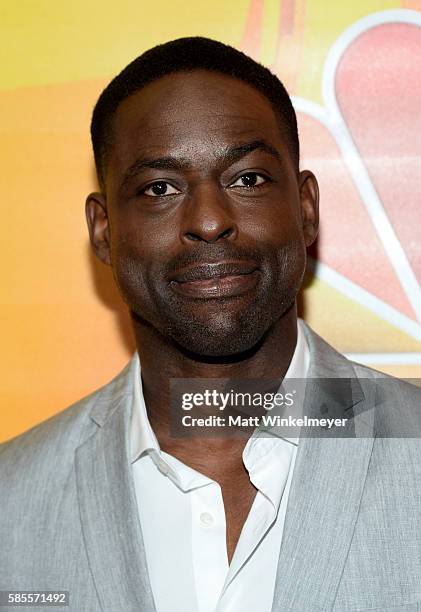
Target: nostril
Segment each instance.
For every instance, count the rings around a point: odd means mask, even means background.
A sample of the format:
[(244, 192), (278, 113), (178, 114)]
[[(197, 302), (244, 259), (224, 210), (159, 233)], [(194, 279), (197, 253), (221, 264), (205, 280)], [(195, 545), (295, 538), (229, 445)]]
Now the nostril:
[(223, 232), (219, 235), (219, 238), (227, 238), (231, 235), (233, 230), (230, 228), (229, 228)]
[(196, 241), (201, 240), (200, 237), (193, 233), (188, 232), (187, 231), (186, 236), (189, 240)]

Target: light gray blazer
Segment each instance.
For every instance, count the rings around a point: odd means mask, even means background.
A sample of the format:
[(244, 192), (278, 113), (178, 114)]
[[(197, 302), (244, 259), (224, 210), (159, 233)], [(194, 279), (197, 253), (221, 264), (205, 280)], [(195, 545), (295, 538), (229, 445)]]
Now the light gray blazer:
[[(384, 410), (373, 409), (372, 387), (364, 383), (379, 380), (379, 374), (345, 359), (308, 328), (305, 328), (311, 356), (310, 377), (341, 377), (352, 379), (350, 392), (335, 396), (335, 389), (314, 387), (306, 400), (314, 414), (329, 413), (331, 407), (349, 417), (350, 426), (366, 437), (350, 439), (327, 436), (302, 438), (299, 444), (279, 561), (273, 611), (406, 611), (421, 610), (421, 442), (419, 438), (388, 439), (388, 412), (404, 407), (412, 414), (421, 404), (419, 390), (398, 381), (389, 383)], [(155, 610), (148, 574), (129, 458), (129, 429), (132, 401), (129, 376), (132, 361), (111, 383), (64, 411), (0, 447), (0, 590), (70, 590), (70, 610), (77, 612), (149, 612)]]

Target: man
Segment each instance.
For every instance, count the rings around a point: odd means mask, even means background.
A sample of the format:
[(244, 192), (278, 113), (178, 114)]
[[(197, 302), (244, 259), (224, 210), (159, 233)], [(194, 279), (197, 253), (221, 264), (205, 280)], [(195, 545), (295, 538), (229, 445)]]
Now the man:
[[(346, 360), (296, 318), (296, 297), (303, 279), (307, 248), (316, 238), (318, 222), (318, 187), (313, 173), (299, 169), (299, 147), (295, 114), (284, 87), (270, 72), (236, 50), (209, 39), (187, 38), (160, 45), (139, 57), (111, 82), (99, 99), (93, 114), (92, 135), (100, 192), (88, 195), (86, 207), (91, 244), (98, 258), (109, 266), (131, 313), (138, 351), (124, 371), (104, 388), (0, 448), (1, 522), (0, 589), (69, 591), (70, 610), (186, 612), (209, 611), (417, 610), (421, 604), (421, 550), (417, 522), (421, 508), (418, 490), (421, 475), (418, 439), (390, 439), (392, 412), (400, 406), (413, 418), (420, 399), (417, 389), (395, 381), (384, 394), (382, 375)], [(304, 410), (314, 415), (338, 412), (347, 424), (344, 434), (327, 432), (297, 439), (257, 428), (251, 435), (173, 436), (171, 383), (176, 380), (292, 380), (323, 381), (306, 389)], [(346, 392), (337, 393), (332, 378), (345, 381)]]

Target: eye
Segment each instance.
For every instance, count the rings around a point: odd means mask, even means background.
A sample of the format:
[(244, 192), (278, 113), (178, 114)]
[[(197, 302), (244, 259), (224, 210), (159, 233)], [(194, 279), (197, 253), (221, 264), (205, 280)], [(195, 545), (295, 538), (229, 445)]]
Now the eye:
[(255, 172), (247, 172), (239, 177), (235, 182), (230, 184), (229, 187), (235, 187), (252, 188), (257, 187), (264, 183), (268, 182), (268, 179), (262, 175)]
[(141, 190), (140, 193), (146, 195), (150, 197), (159, 197), (177, 194), (181, 192), (169, 183), (165, 181), (156, 181), (151, 183)]

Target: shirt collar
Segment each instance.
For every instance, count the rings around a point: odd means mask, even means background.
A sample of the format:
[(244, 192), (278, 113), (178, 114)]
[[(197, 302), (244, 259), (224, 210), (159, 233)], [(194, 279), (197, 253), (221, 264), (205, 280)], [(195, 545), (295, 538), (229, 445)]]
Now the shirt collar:
[(167, 476), (181, 489), (185, 491), (208, 484), (212, 482), (209, 478), (187, 466), (175, 458), (161, 450), (155, 434), (152, 428), (148, 417), (142, 389), (141, 372), (140, 359), (136, 351), (132, 383), (133, 394), (132, 399), (132, 416), (130, 434), (130, 459), (132, 464), (136, 462), (143, 454), (148, 453), (158, 469), (166, 476)]
[[(299, 438), (285, 438), (278, 435), (275, 429), (266, 429), (256, 428), (246, 445), (243, 452), (243, 461), (252, 482), (266, 497), (272, 504), (274, 513), (277, 512), (284, 489), (293, 455), (294, 446), (298, 446)], [(306, 379), (310, 363), (310, 353), (301, 320), (298, 320), (297, 329), (297, 341), (294, 353), (284, 379)]]
[[(297, 320), (297, 341), (295, 350), (289, 366), (283, 380), (291, 379), (295, 380), (294, 386), (299, 388), (298, 394), (294, 403), (294, 412), (296, 417), (302, 414), (305, 385), (310, 363), (310, 353), (303, 326), (301, 319)], [(280, 438), (297, 446), (299, 441), (299, 437), (281, 437), (276, 427), (273, 428), (260, 426), (256, 429), (246, 445), (245, 450), (251, 450), (256, 443), (263, 438), (267, 440), (262, 447), (262, 452), (266, 452), (276, 445), (276, 440)], [(270, 414), (282, 413), (283, 409), (275, 409)], [(252, 451), (254, 456), (255, 450)]]
[(284, 378), (306, 379), (310, 363), (310, 354), (301, 319), (298, 319), (297, 324), (297, 341), (293, 356)]
[(150, 424), (147, 414), (142, 387), (140, 360), (137, 350), (134, 357), (135, 362), (135, 366), (132, 371), (132, 387), (133, 391), (132, 400), (132, 412), (130, 434), (130, 455), (132, 463), (138, 459), (145, 451), (153, 449), (159, 452), (160, 450), (159, 444)]
[[(153, 456), (158, 455), (162, 457), (158, 441), (151, 427), (148, 417), (142, 389), (140, 360), (137, 351), (134, 356), (135, 366), (132, 370), (132, 412), (130, 434), (130, 459), (132, 464), (147, 451), (154, 451)], [(297, 329), (297, 341), (293, 356), (286, 374), (284, 378), (291, 378), (302, 379), (306, 378), (310, 361), (310, 353), (302, 326), (301, 320), (298, 320)], [(253, 435), (246, 445), (248, 452), (252, 450), (259, 437)], [(163, 460), (162, 467), (164, 472), (170, 475), (173, 471), (168, 461)], [(276, 439), (268, 438), (265, 447), (265, 453), (276, 443)], [(290, 439), (295, 445), (299, 442), (295, 439)], [(267, 431), (265, 435), (267, 439)]]

